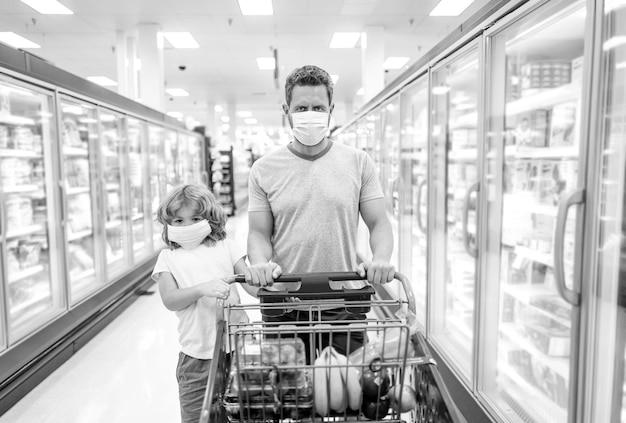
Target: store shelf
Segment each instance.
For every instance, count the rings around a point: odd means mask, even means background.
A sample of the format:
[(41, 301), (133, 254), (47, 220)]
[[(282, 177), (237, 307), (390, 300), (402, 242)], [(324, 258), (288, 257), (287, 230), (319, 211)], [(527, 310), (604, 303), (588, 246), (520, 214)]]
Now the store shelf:
[(0, 113), (0, 124), (3, 124), (17, 126), (30, 126), (35, 125), (35, 120), (29, 118), (18, 116), (8, 114)]
[(143, 219), (144, 215), (143, 213), (138, 213), (140, 214), (136, 214), (132, 216), (132, 220), (135, 221), (142, 219)]
[[(10, 308), (10, 313), (13, 315), (20, 316), (20, 318), (25, 319), (30, 315), (35, 314), (34, 306), (43, 301), (50, 299), (50, 293), (47, 291), (43, 291), (32, 296), (25, 301), (21, 302), (17, 305)], [(16, 321), (16, 325), (18, 324)]]
[(89, 153), (88, 149), (84, 148), (76, 147), (72, 147), (64, 146), (62, 152), (63, 150), (63, 155), (67, 156), (84, 157), (88, 157)]
[(70, 232), (68, 235), (68, 242), (71, 242), (79, 240), (93, 235), (93, 232), (91, 228), (87, 230), (76, 232)]
[(579, 82), (565, 84), (554, 88), (549, 88), (543, 89), (535, 94), (525, 96), (519, 99), (506, 104), (506, 116), (512, 116), (536, 109), (549, 108), (557, 104), (565, 102), (578, 100), (581, 91), (581, 87)]
[(514, 323), (500, 323), (500, 334), (504, 335), (509, 342), (510, 345), (525, 350), (533, 357), (539, 359), (541, 363), (544, 363), (567, 381), (569, 380), (569, 357), (557, 357), (549, 356), (540, 350), (533, 344), (531, 340), (527, 338), (525, 334), (521, 333)]
[(11, 229), (11, 230), (7, 232), (6, 237), (8, 239), (31, 235), (35, 233), (41, 232), (46, 230), (46, 226), (41, 224), (35, 224), (15, 229)]
[(558, 323), (569, 328), (571, 325), (571, 321), (565, 317), (553, 313), (533, 303), (531, 300), (535, 298), (550, 298), (558, 296), (557, 292), (552, 288), (537, 284), (530, 285), (526, 284), (515, 285), (509, 284), (504, 284), (502, 287), (504, 292), (543, 315), (548, 317)]
[(5, 194), (22, 193), (24, 193), (41, 192), (42, 190), (38, 185), (30, 184), (26, 184), (22, 185), (18, 185), (12, 186), (7, 187), (3, 190)]
[(71, 188), (67, 188), (65, 193), (69, 196), (71, 196), (88, 193), (91, 191), (89, 187), (75, 187)]
[(513, 155), (507, 155), (508, 161), (513, 161), (509, 159), (552, 159), (560, 161), (569, 159), (574, 160), (578, 160), (580, 152), (577, 146), (572, 146), (570, 147), (535, 147), (537, 148), (528, 147), (518, 148)]
[(27, 159), (42, 159), (43, 155), (40, 153), (31, 150), (11, 149), (0, 149), (0, 157), (24, 158)]
[(122, 221), (120, 220), (114, 220), (107, 222), (105, 225), (106, 230), (110, 230), (119, 228), (122, 224)]
[(117, 183), (107, 183), (106, 186), (106, 190), (109, 191), (119, 191), (120, 189), (120, 185)]
[(9, 273), (8, 279), (9, 285), (23, 280), (28, 278), (41, 272), (45, 269), (43, 265), (37, 265), (15, 273)]

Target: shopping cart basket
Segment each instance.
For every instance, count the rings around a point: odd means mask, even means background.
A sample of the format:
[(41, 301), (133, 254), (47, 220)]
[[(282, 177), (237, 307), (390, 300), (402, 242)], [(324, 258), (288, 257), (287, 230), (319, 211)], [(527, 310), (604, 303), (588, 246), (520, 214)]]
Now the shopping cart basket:
[[(411, 320), (415, 313), (415, 301), (406, 276), (396, 272), (395, 277), (405, 293), (400, 300), (384, 300), (376, 298), (374, 288), (330, 290), (329, 282), (364, 279), (354, 272), (281, 275), (275, 282), (302, 282), (299, 290), (275, 291), (259, 289), (260, 304), (236, 305), (228, 306), (226, 321), (219, 322), (219, 329), (226, 336), (218, 340), (208, 379), (200, 422), (258, 423), (277, 422), (386, 422), (463, 423), (467, 422), (455, 406), (430, 354), (422, 333), (414, 329)], [(269, 321), (245, 323), (230, 322), (228, 317), (234, 310), (259, 311), (265, 319), (296, 311), (306, 317), (290, 322)], [(342, 310), (355, 316), (350, 320), (334, 321), (322, 320), (326, 309)], [(236, 282), (245, 282), (244, 276), (239, 276)], [(361, 337), (367, 341), (360, 345)]]

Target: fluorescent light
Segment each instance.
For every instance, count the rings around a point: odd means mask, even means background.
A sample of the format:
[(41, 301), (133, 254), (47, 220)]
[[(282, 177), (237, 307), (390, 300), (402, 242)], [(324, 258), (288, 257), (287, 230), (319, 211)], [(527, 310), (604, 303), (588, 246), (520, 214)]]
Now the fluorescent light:
[(330, 75), (334, 85), (335, 84), (336, 84), (339, 78), (339, 75), (333, 74)]
[(192, 35), (188, 32), (163, 32), (162, 34), (169, 42), (174, 48), (199, 48), (199, 45)]
[(248, 118), (244, 119), (244, 121), (246, 124), (255, 124), (257, 123), (257, 119), (255, 118)]
[(254, 15), (273, 15), (273, 11), (272, 0), (238, 0), (239, 6), (242, 14), (247, 16)]
[(356, 95), (363, 96), (365, 92), (364, 87), (361, 87), (356, 93)]
[(86, 78), (88, 79), (88, 80), (97, 84), (101, 86), (118, 86), (117, 82), (114, 81), (104, 76), (90, 76)]
[(432, 93), (435, 95), (443, 95), (449, 92), (450, 91), (450, 87), (448, 86), (435, 86), (434, 88), (433, 86)]
[(215, 105), (214, 110), (214, 111), (219, 113), (223, 112), (224, 109), (223, 108), (221, 105)]
[(170, 88), (165, 91), (170, 95), (176, 97), (189, 96), (189, 94), (186, 90), (179, 88)]
[(222, 132), (226, 132), (229, 131), (230, 127), (230, 125), (228, 124), (222, 124), (221, 127)]
[(475, 0), (441, 0), (429, 14), (431, 16), (458, 16)]
[(183, 113), (174, 111), (170, 112), (167, 112), (167, 115), (177, 119), (181, 119), (183, 117)]
[(329, 48), (354, 48), (361, 34), (357, 32), (335, 32), (332, 37)]
[(40, 45), (37, 44), (13, 32), (0, 32), (0, 41), (11, 46), (15, 48), (40, 48)]
[(409, 59), (408, 57), (388, 57), (383, 64), (383, 69), (399, 69), (401, 68), (408, 63)]
[(62, 112), (67, 114), (71, 114), (78, 115), (78, 116), (83, 115), (83, 110), (80, 106), (68, 105), (62, 107)]
[(614, 36), (609, 39), (603, 43), (603, 50), (607, 51), (622, 45), (626, 44), (626, 36)]
[(274, 70), (276, 65), (274, 57), (260, 57), (256, 59), (258, 67), (261, 70)]
[(73, 12), (62, 4), (55, 0), (20, 0), (25, 4), (42, 14), (73, 14)]
[(626, 61), (622, 61), (617, 63), (616, 64), (616, 69), (626, 69)]
[(101, 114), (100, 117), (100, 121), (103, 122), (112, 122), (116, 120), (115, 116), (114, 115), (106, 114)]
[(249, 111), (241, 111), (237, 112), (237, 115), (243, 118), (247, 118), (252, 116), (252, 113)]
[(221, 119), (222, 122), (226, 123), (230, 122), (230, 117), (228, 116), (222, 116)]

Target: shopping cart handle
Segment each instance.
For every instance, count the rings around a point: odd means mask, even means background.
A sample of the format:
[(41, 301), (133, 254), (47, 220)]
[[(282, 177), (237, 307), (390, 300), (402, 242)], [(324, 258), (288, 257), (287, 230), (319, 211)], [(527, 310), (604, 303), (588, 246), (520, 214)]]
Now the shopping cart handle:
[[(334, 281), (365, 280), (366, 276), (361, 276), (356, 272), (314, 272), (310, 273), (303, 273), (299, 274), (295, 273), (291, 274), (284, 274), (274, 279), (274, 283), (298, 283), (302, 282), (300, 289), (295, 292), (304, 293), (313, 293), (326, 292), (330, 289), (329, 282)], [(234, 282), (241, 283), (245, 283), (245, 275), (237, 275)]]

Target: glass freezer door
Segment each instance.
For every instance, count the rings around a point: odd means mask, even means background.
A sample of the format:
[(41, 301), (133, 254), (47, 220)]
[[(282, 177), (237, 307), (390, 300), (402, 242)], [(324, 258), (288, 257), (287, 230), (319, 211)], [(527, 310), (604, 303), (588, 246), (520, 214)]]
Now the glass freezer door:
[(427, 204), (428, 152), (428, 77), (423, 77), (401, 93), (401, 101), (402, 121), (400, 140), (400, 174), (402, 191), (400, 193), (400, 226), (399, 233), (400, 271), (409, 276), (416, 302), (417, 319), (424, 329), (426, 325), (426, 304), (427, 258), (428, 241), (427, 232)]
[(106, 264), (107, 282), (111, 281), (129, 268), (132, 258), (130, 244), (130, 218), (129, 214), (130, 208), (127, 202), (126, 182), (126, 158), (128, 150), (125, 138), (123, 117), (117, 113), (104, 109), (100, 109), (99, 117), (101, 134), (101, 157), (102, 161), (101, 176), (103, 199), (104, 227), (104, 243), (106, 255)]
[(147, 179), (148, 156), (147, 151), (147, 128), (146, 123), (134, 118), (128, 117), (127, 121), (128, 141), (128, 184), (132, 230), (133, 262), (137, 263), (152, 254), (152, 228)]
[(95, 180), (97, 179), (95, 169), (96, 155), (94, 151), (98, 137), (97, 109), (93, 106), (64, 97), (60, 100), (62, 132), (61, 139), (61, 162), (63, 191), (64, 195), (63, 201), (66, 223), (66, 254), (70, 299), (72, 305), (103, 286), (104, 282), (101, 269), (100, 250), (95, 240), (94, 222)]
[[(489, 224), (486, 272), (488, 298), (500, 307), (487, 307), (483, 340), (482, 389), (510, 422), (568, 422), (572, 366), (576, 366), (571, 354), (578, 331), (576, 316), (579, 311), (559, 294), (561, 280), (571, 287), (574, 283), (574, 247), (576, 240), (576, 208), (572, 206), (564, 216), (558, 207), (577, 190), (581, 147), (580, 132), (583, 88), (582, 73), (586, 13), (583, 2), (550, 2), (506, 26), (495, 28), (490, 36), (489, 101), (491, 105), (486, 156), (487, 220)], [(562, 243), (558, 238), (555, 233), (563, 233)]]
[(181, 180), (179, 150), (177, 132), (167, 129), (164, 132), (165, 140), (165, 160), (166, 182), (166, 193), (179, 184)]
[(626, 2), (606, 1), (603, 19), (602, 50), (602, 62), (603, 76), (601, 84), (603, 95), (600, 116), (602, 136), (598, 139), (599, 162), (597, 192), (597, 214), (594, 219), (597, 229), (597, 238), (592, 243), (596, 266), (593, 270), (593, 277), (598, 283), (596, 305), (597, 313), (595, 317), (593, 349), (594, 364), (588, 373), (592, 382), (587, 385), (591, 404), (591, 412), (586, 421), (595, 422), (626, 422), (626, 416), (626, 125)]
[(4, 303), (2, 307), (2, 320), (6, 322), (8, 337), (1, 343), (10, 345), (42, 326), (65, 309), (65, 294), (61, 276), (60, 236), (57, 229), (60, 218), (55, 200), (59, 185), (53, 173), (55, 126), (51, 96), (5, 80), (0, 80), (0, 246)]
[(433, 338), (460, 373), (468, 382), (473, 378), (474, 312), (475, 307), (477, 215), (478, 168), (479, 156), (477, 141), (478, 123), (477, 111), (479, 94), (478, 51), (475, 43), (448, 62), (440, 65), (432, 71), (431, 102), (432, 117), (431, 132), (433, 151), (431, 164), (432, 176), (429, 192), (432, 203), (429, 225), (432, 221), (430, 243), (432, 250), (431, 274), (430, 279), (432, 292), (431, 333)]
[(166, 192), (166, 169), (164, 139), (164, 128), (152, 125), (148, 125), (149, 147), (149, 164), (150, 186), (150, 212), (152, 224), (152, 235), (154, 251), (160, 250), (165, 244), (162, 239), (162, 226), (156, 219), (157, 210), (161, 201), (165, 196)]

